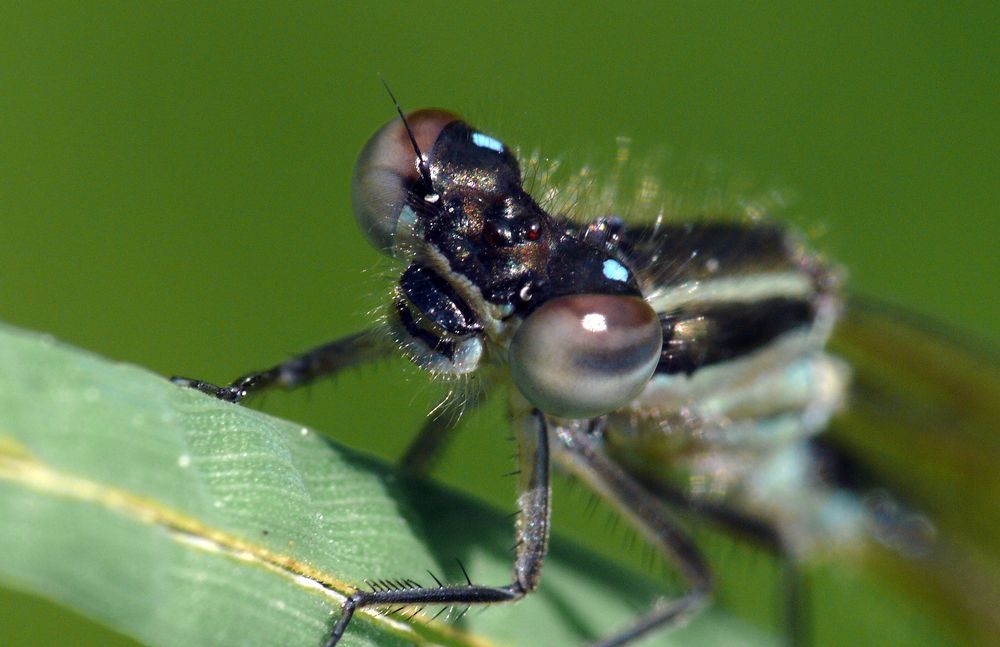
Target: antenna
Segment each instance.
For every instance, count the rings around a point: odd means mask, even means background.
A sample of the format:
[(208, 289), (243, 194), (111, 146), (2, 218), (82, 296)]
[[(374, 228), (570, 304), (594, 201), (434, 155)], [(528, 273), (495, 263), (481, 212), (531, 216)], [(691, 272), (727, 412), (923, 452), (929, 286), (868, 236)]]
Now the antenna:
[(412, 130), (399, 103), (384, 78), (380, 77), (380, 80), (394, 105), (399, 116), (402, 121), (409, 139), (418, 161), (418, 170), (422, 178), (429, 188), (432, 184), (430, 171), (422, 153), (418, 145)]

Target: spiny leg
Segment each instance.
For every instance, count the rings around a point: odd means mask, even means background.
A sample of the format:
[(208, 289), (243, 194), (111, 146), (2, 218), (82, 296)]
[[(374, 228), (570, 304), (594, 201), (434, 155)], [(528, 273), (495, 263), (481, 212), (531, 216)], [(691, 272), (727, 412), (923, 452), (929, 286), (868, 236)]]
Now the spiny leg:
[(658, 481), (640, 481), (657, 497), (673, 506), (716, 523), (725, 531), (751, 541), (770, 553), (777, 559), (782, 570), (783, 589), (779, 605), (782, 609), (788, 644), (794, 647), (802, 647), (811, 644), (811, 632), (809, 619), (809, 597), (808, 583), (793, 551), (788, 545), (779, 528), (771, 522), (745, 513), (722, 504), (694, 499), (675, 489)]
[(311, 350), (266, 370), (241, 376), (226, 386), (219, 386), (203, 381), (180, 377), (171, 378), (172, 383), (195, 389), (229, 402), (239, 402), (250, 394), (277, 386), (287, 389), (296, 388), (321, 377), (332, 375), (346, 368), (379, 359), (392, 353), (392, 345), (372, 331), (363, 331), (343, 338)]
[(569, 472), (587, 483), (605, 498), (659, 549), (680, 572), (689, 585), (687, 592), (680, 598), (655, 604), (629, 627), (594, 644), (594, 647), (614, 647), (631, 642), (653, 631), (671, 626), (680, 626), (707, 605), (713, 586), (713, 577), (709, 566), (699, 550), (678, 526), (663, 503), (604, 453), (598, 437), (591, 433), (591, 422), (579, 421), (554, 426), (555, 435), (560, 441), (556, 456)]
[(535, 411), (515, 425), (518, 442), (519, 462), (520, 466), (518, 503), (520, 512), (516, 526), (516, 548), (513, 580), (509, 585), (496, 587), (475, 585), (468, 581), (466, 585), (383, 589), (375, 587), (372, 591), (356, 591), (344, 601), (341, 616), (323, 647), (334, 647), (342, 637), (356, 610), (365, 607), (485, 604), (514, 601), (537, 589), (543, 561), (548, 545), (550, 514), (550, 483), (548, 441), (546, 423), (541, 413)]

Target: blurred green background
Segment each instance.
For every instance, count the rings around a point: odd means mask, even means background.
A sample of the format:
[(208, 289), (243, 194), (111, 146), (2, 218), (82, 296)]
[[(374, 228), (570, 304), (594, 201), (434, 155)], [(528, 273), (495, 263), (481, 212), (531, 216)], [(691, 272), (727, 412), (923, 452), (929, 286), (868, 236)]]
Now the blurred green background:
[[(509, 143), (564, 158), (569, 166), (612, 159), (619, 134), (633, 137), (635, 153), (722, 163), (738, 175), (754, 178), (759, 188), (794, 192), (791, 220), (825, 232), (817, 244), (849, 268), (851, 288), (926, 313), (988, 342), (1000, 341), (996, 205), (1000, 204), (1000, 93), (997, 81), (999, 4), (841, 2), (819, 8), (792, 1), (764, 3), (715, 2), (473, 5), (431, 2), (397, 4), (95, 3), (3, 3), (0, 19), (0, 319), (154, 371), (222, 381), (362, 327), (388, 288), (390, 265), (367, 247), (350, 214), (349, 185), (354, 157), (369, 135), (394, 114), (378, 78), (385, 77), (405, 107), (447, 106)], [(263, 409), (308, 423), (349, 444), (392, 458), (398, 455), (439, 393), (399, 362), (318, 386), (303, 394), (270, 396)], [(472, 420), (441, 468), (440, 478), (510, 508), (507, 482), (482, 476), (509, 470), (496, 404)], [(34, 599), (8, 592), (0, 595), (0, 641), (7, 645), (128, 643)], [(579, 504), (556, 500), (557, 527), (570, 529)], [(755, 617), (762, 602), (740, 602), (737, 592), (723, 595)], [(750, 589), (750, 595), (773, 601), (777, 593)], [(869, 620), (866, 635), (879, 637), (879, 622)], [(848, 608), (840, 616), (866, 623)]]

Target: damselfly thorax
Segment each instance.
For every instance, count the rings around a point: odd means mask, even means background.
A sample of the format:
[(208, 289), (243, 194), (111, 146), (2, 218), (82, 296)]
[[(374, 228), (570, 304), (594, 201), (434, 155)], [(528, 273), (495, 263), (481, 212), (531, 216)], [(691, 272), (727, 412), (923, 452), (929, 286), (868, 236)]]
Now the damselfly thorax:
[[(221, 387), (187, 379), (178, 381), (232, 402), (269, 385), (293, 387), (348, 366), (400, 351), (434, 376), (466, 379), (485, 374), (487, 387), (510, 386), (520, 468), (514, 575), (509, 585), (412, 586), (357, 592), (347, 600), (327, 644), (337, 644), (357, 608), (491, 603), (516, 600), (539, 587), (549, 530), (550, 464), (552, 460), (609, 500), (688, 582), (685, 593), (673, 600), (655, 604), (632, 625), (610, 633), (600, 645), (621, 645), (649, 632), (679, 625), (707, 604), (713, 585), (713, 572), (676, 518), (676, 510), (703, 512), (727, 524), (759, 529), (781, 554), (797, 559), (817, 550), (852, 550), (874, 527), (885, 536), (902, 535), (915, 519), (902, 514), (873, 516), (862, 498), (846, 493), (825, 477), (826, 452), (814, 441), (845, 402), (850, 370), (824, 349), (842, 309), (840, 272), (814, 252), (801, 236), (761, 217), (677, 222), (665, 217), (632, 226), (610, 213), (580, 221), (573, 212), (548, 212), (524, 189), (519, 161), (503, 143), (442, 110), (423, 110), (390, 122), (374, 135), (359, 157), (353, 187), (356, 216), (370, 243), (402, 264), (382, 325)], [(454, 417), (440, 416), (427, 422), (403, 460), (411, 471), (426, 472), (452, 429)]]
[(773, 521), (788, 551), (799, 552), (861, 534), (865, 516), (859, 503), (844, 498), (821, 479), (810, 439), (825, 429), (831, 417), (844, 404), (849, 374), (846, 364), (823, 350), (841, 310), (840, 273), (820, 259), (798, 235), (768, 222), (665, 224), (624, 229), (617, 234), (619, 257), (637, 272), (644, 297), (657, 312), (665, 339), (656, 369), (641, 393), (624, 407), (608, 415), (603, 434), (604, 446), (617, 462), (642, 480), (671, 485), (692, 500), (722, 504)]

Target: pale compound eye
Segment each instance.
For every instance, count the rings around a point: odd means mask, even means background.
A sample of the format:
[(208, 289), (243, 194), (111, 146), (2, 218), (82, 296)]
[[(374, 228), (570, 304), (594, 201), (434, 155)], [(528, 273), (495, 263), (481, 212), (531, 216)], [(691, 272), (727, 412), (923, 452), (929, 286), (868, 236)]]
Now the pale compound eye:
[(662, 327), (654, 310), (639, 297), (585, 294), (552, 299), (529, 315), (513, 338), (509, 350), (509, 364), (514, 383), (529, 402), (545, 413), (566, 418), (590, 418), (617, 410), (637, 396), (651, 377), (659, 360), (662, 346)]
[(372, 245), (381, 251), (391, 254), (402, 213), (408, 208), (407, 201), (411, 193), (422, 181), (419, 159), (406, 128), (407, 123), (420, 151), (426, 159), (443, 129), (449, 124), (459, 119), (454, 113), (436, 109), (426, 109), (410, 113), (406, 118), (406, 124), (397, 118), (382, 127), (368, 142), (360, 154), (356, 163), (352, 183), (352, 201), (358, 224)]

